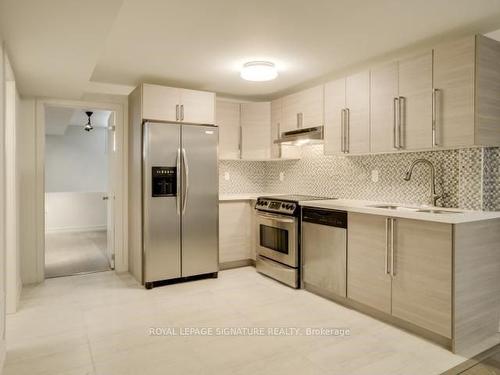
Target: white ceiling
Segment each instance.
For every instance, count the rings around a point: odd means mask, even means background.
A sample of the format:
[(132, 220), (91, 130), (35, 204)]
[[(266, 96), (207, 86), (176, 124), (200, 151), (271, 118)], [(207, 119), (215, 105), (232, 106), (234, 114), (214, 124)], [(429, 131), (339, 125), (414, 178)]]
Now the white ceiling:
[[(68, 126), (72, 126), (81, 127), (82, 131), (84, 131), (84, 127), (88, 120), (88, 118), (85, 112), (87, 110), (62, 107), (55, 107), (51, 106), (46, 108), (45, 117), (45, 131), (46, 135), (64, 135)], [(106, 128), (108, 125), (108, 120), (111, 113), (110, 111), (88, 109), (93, 112), (91, 119), (91, 124), (96, 128)]]
[[(113, 90), (126, 92), (141, 81), (216, 91), (221, 94), (251, 98), (267, 98), (333, 74), (354, 65), (411, 45), (470, 32), (487, 32), (500, 28), (500, 0), (308, 0), (150, 0), (146, 1), (132, 0), (0, 0), (0, 21), (22, 93), (42, 96), (79, 97), (93, 90)], [(238, 69), (246, 60), (265, 59), (276, 63), (281, 73), (277, 80), (265, 83), (251, 83), (240, 79)]]

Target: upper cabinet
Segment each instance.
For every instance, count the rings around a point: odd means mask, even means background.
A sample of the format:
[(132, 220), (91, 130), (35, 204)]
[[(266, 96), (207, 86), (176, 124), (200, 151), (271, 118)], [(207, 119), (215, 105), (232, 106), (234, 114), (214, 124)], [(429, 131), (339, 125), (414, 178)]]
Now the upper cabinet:
[(371, 144), (370, 151), (375, 152), (386, 152), (390, 151), (427, 149), (432, 147), (432, 52), (425, 53), (380, 67), (371, 70), (370, 79), (370, 112), (371, 116), (370, 123), (370, 134)]
[(325, 126), (325, 133), (324, 148), (325, 154), (334, 154), (365, 153), (370, 151), (370, 73), (366, 71), (348, 77), (327, 83), (324, 88)]
[(242, 159), (269, 159), (271, 156), (271, 102), (256, 102), (254, 103), (241, 103), (241, 155)]
[(240, 158), (241, 146), (240, 110), (240, 104), (238, 103), (220, 100), (217, 100), (216, 105), (216, 123), (219, 127), (219, 158), (224, 159), (235, 159)]
[(434, 49), (434, 134), (433, 141), (435, 147), (465, 147), (474, 145), (489, 146), (500, 146), (500, 82), (500, 43), (480, 35), (461, 39), (454, 42), (439, 46)]
[(321, 85), (286, 96), (282, 100), (282, 113), (281, 132), (303, 128), (323, 125), (323, 112), (324, 108), (323, 101), (323, 86)]
[(301, 149), (299, 146), (283, 145), (277, 144), (273, 142), (278, 139), (283, 131), (283, 103), (284, 99), (280, 98), (272, 101), (271, 104), (271, 158), (294, 159), (300, 158), (301, 154)]
[(155, 121), (163, 121), (182, 122), (198, 124), (215, 124), (215, 94), (210, 92), (198, 91), (156, 85), (142, 84), (142, 115), (143, 119)]

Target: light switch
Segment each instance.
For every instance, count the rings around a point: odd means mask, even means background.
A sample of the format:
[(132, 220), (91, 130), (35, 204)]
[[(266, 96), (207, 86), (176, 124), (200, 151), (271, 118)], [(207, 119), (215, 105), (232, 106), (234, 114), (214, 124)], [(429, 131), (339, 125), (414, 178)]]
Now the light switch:
[(224, 172), (224, 177), (225, 181), (229, 181), (230, 180), (230, 176), (229, 172)]
[(377, 170), (372, 170), (371, 173), (371, 178), (372, 182), (374, 182), (375, 183), (379, 181), (379, 171)]
[(279, 175), (279, 179), (280, 181), (284, 181), (285, 175), (284, 177), (284, 172), (280, 172)]

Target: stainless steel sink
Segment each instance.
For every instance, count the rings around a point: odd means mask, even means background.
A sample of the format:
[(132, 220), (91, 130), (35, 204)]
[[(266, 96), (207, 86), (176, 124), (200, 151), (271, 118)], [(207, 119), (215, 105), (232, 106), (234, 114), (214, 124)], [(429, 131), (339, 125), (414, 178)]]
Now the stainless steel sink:
[(370, 205), (366, 207), (385, 209), (394, 210), (408, 211), (425, 213), (440, 214), (456, 214), (463, 213), (463, 211), (448, 210), (444, 210), (437, 208), (424, 208), (404, 206), (385, 204), (381, 204), (377, 205)]
[(436, 214), (455, 214), (464, 213), (461, 211), (451, 211), (435, 209), (420, 209), (415, 212), (429, 213)]
[(396, 210), (416, 211), (420, 209), (416, 207), (413, 207), (403, 206), (384, 204), (379, 204), (381, 205), (370, 205), (366, 207), (385, 209)]

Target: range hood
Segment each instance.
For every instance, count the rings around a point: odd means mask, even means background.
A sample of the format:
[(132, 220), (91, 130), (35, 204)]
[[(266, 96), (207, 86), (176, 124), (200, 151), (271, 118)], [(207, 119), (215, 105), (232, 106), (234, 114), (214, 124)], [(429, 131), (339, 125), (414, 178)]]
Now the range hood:
[(319, 126), (315, 127), (311, 127), (288, 131), (281, 133), (280, 138), (274, 141), (275, 144), (290, 145), (318, 144), (323, 143), (324, 137), (323, 126)]

